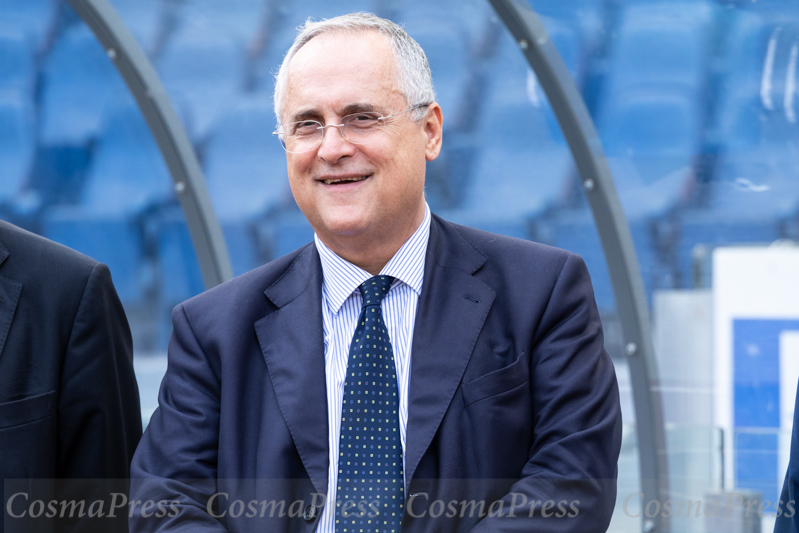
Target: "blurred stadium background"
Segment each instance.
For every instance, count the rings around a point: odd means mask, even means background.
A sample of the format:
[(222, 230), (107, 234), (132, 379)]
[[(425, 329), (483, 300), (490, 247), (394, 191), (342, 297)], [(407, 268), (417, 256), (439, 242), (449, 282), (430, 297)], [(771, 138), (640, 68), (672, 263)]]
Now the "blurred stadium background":
[[(724, 475), (720, 438), (711, 413), (712, 369), (708, 344), (712, 249), (723, 245), (799, 241), (799, 137), (796, 64), (799, 54), (799, 3), (792, 0), (532, 0), (581, 91), (599, 132), (633, 236), (653, 317), (675, 477), (697, 478), (683, 484), (685, 494), (718, 488)], [(273, 76), (299, 25), (309, 17), (326, 18), (353, 11), (370, 11), (403, 24), (428, 54), (445, 120), (443, 155), (428, 166), (427, 199), (433, 211), (459, 223), (567, 248), (586, 259), (606, 328), (607, 347), (618, 366), (627, 423), (635, 424), (615, 304), (600, 242), (567, 146), (546, 97), (509, 34), (484, 0), (110, 0), (155, 66), (199, 156), (214, 207), (221, 222), (236, 276), (311, 241), (312, 232), (288, 191), (284, 152), (271, 134), (275, 123), (271, 99)], [(100, 44), (64, 1), (54, 0), (3, 0), (0, 4), (0, 217), (85, 253), (109, 265), (132, 327), (139, 369), (158, 377), (166, 347), (172, 306), (204, 290), (199, 269), (168, 172), (139, 110)], [(703, 316), (690, 318), (696, 339), (690, 347), (675, 347), (667, 326), (680, 317), (668, 295), (693, 293), (690, 309)], [(635, 434), (626, 425), (621, 477), (636, 487)], [(640, 530), (637, 519), (614, 518), (614, 531)], [(143, 396), (154, 395), (158, 381), (144, 381)], [(664, 362), (666, 354), (682, 365), (679, 372)]]

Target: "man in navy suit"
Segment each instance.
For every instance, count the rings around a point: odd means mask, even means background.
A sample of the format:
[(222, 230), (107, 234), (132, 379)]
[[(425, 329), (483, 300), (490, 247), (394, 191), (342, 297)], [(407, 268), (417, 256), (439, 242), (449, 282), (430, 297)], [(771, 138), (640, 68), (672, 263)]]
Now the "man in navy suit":
[[(106, 266), (75, 251), (0, 220), (0, 484), (4, 519), (0, 525), (0, 532), (127, 532), (126, 510), (110, 512), (110, 506), (126, 500), (130, 462), (142, 432), (139, 398), (132, 360), (132, 342), (128, 322)], [(69, 501), (76, 502), (75, 511), (63, 510)]]
[[(287, 153), (289, 180), (295, 200), (315, 230), (315, 242), (177, 306), (173, 313), (174, 332), (169, 348), (169, 366), (160, 391), (159, 406), (132, 461), (132, 531), (420, 531), (605, 531), (613, 510), (622, 425), (614, 367), (603, 347), (603, 335), (587, 269), (579, 257), (561, 250), (451, 224), (430, 213), (424, 198), (425, 163), (439, 156), (443, 121), (424, 52), (399, 26), (371, 15), (356, 14), (303, 26), (276, 79), (275, 102), (279, 139)], [(355, 398), (376, 398), (367, 381), (384, 379), (384, 372), (362, 372), (358, 349), (372, 344), (390, 364), (378, 419), (352, 414)], [(389, 482), (369, 477), (384, 466), (370, 454), (374, 437), (397, 444), (385, 446), (402, 463)], [(364, 288), (378, 282), (386, 289), (375, 304)], [(399, 513), (380, 515), (388, 498), (400, 507)], [(363, 491), (357, 501), (342, 501), (346, 491)], [(369, 491), (390, 493), (381, 500)]]

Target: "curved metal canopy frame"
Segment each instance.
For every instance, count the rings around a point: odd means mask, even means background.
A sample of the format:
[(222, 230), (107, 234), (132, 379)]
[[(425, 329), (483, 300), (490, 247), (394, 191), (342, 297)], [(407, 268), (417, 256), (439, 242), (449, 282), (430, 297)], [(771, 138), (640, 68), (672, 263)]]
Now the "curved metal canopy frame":
[[(668, 477), (665, 436), (657, 370), (644, 287), (631, 235), (599, 138), (587, 109), (561, 57), (538, 17), (525, 0), (489, 0), (500, 18), (511, 33), (545, 91), (573, 155), (601, 240), (617, 303), (617, 310), (625, 339), (625, 350), (628, 357), (636, 419), (641, 482), (645, 503), (653, 500), (664, 502), (662, 496), (668, 494)], [(644, 533), (669, 531), (669, 525), (664, 518), (645, 518), (641, 528)]]
[[(600, 141), (584, 103), (562, 59), (541, 22), (525, 0), (488, 0), (512, 35), (536, 75), (550, 102), (571, 150), (599, 232), (613, 286), (628, 355), (636, 417), (641, 479), (644, 501), (662, 500), (668, 489), (665, 437), (656, 365), (644, 289), (631, 236)], [(232, 277), (232, 270), (221, 229), (210, 202), (203, 175), (192, 147), (152, 65), (107, 0), (66, 0), (92, 30), (119, 71), (134, 96), (167, 164), (187, 222), (206, 288), (210, 288)], [(664, 518), (644, 519), (642, 526), (643, 533), (666, 532), (670, 527)]]
[(208, 195), (203, 174), (191, 144), (152, 65), (111, 5), (105, 0), (66, 0), (91, 29), (108, 54), (134, 96), (167, 165), (184, 214), (198, 260), (205, 287), (210, 288), (232, 278), (232, 269), (222, 232)]

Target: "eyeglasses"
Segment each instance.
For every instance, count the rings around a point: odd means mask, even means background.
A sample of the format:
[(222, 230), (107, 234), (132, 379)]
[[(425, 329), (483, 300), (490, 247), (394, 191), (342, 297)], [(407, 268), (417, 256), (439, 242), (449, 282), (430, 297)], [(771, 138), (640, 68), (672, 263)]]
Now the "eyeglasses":
[(348, 115), (341, 119), (341, 124), (334, 124), (324, 125), (317, 121), (307, 120), (289, 123), (282, 131), (275, 131), (272, 135), (277, 135), (281, 145), (289, 153), (302, 153), (314, 150), (321, 146), (325, 133), (326, 128), (331, 127), (337, 128), (344, 139), (353, 144), (359, 145), (368, 142), (369, 138), (377, 132), (385, 121), (411, 111), (429, 106), (431, 104), (421, 104), (388, 116), (383, 116), (375, 112), (361, 112)]

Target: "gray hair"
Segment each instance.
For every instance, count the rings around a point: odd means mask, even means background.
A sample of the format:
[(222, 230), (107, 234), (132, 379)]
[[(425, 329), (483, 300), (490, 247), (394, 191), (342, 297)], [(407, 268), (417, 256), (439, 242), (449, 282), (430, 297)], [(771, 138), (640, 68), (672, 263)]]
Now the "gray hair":
[[(400, 26), (389, 20), (378, 17), (370, 13), (354, 13), (316, 22), (309, 18), (304, 25), (298, 27), (298, 34), (283, 60), (275, 79), (274, 106), (278, 129), (282, 126), (282, 107), (287, 87), (288, 65), (299, 49), (315, 37), (327, 33), (341, 31), (354, 33), (368, 31), (375, 31), (388, 38), (390, 47), (396, 63), (399, 76), (399, 87), (410, 107), (436, 102), (431, 72), (426, 55), (417, 42)], [(427, 111), (424, 107), (410, 113), (413, 120), (419, 121)]]

